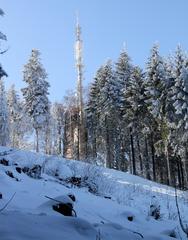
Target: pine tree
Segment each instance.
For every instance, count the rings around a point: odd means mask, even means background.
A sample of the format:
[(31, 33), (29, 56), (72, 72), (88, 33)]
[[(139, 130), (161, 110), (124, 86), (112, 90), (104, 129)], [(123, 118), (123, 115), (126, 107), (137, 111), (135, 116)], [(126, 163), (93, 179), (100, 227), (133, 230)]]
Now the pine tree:
[(87, 109), (87, 115), (88, 135), (89, 145), (93, 145), (93, 149), (90, 150), (93, 152), (93, 156), (97, 155), (105, 165), (110, 167), (111, 162), (111, 157), (108, 150), (109, 150), (107, 142), (109, 142), (109, 131), (107, 121), (107, 107), (109, 98), (107, 89), (107, 83), (109, 79), (112, 75), (112, 67), (110, 62), (108, 61), (107, 63), (99, 68), (95, 77), (94, 82), (91, 87), (89, 99)]
[(115, 64), (115, 72), (116, 92), (116, 112), (118, 112), (118, 119), (119, 117), (118, 126), (118, 133), (119, 149), (117, 149), (117, 152), (119, 152), (119, 157), (118, 155), (119, 161), (119, 169), (122, 170), (127, 170), (127, 164), (128, 160), (130, 160), (130, 154), (131, 150), (129, 150), (130, 143), (130, 139), (126, 137), (129, 135), (127, 127), (127, 125), (124, 120), (125, 120), (123, 117), (125, 113), (126, 109), (125, 107), (126, 105), (125, 92), (127, 88), (127, 85), (133, 70), (133, 66), (132, 65), (131, 60), (127, 52), (123, 49), (116, 63)]
[(165, 87), (166, 81), (166, 75), (165, 70), (164, 63), (161, 56), (160, 57), (159, 52), (158, 45), (154, 45), (151, 51), (151, 55), (147, 64), (146, 75), (146, 91), (147, 101), (148, 107), (150, 111), (154, 118), (161, 118), (160, 113), (161, 115), (161, 107), (162, 109), (161, 103), (161, 99), (163, 91)]
[(126, 123), (130, 136), (130, 140), (132, 156), (132, 171), (135, 176), (137, 174), (136, 165), (136, 157), (135, 155), (136, 153), (134, 144), (136, 143), (138, 149), (137, 149), (139, 157), (140, 167), (140, 171), (143, 172), (143, 161), (141, 152), (140, 145), (141, 132), (143, 128), (143, 123), (145, 115), (146, 110), (145, 109), (145, 105), (143, 96), (144, 92), (143, 83), (144, 79), (144, 75), (142, 71), (139, 67), (134, 67), (131, 75), (127, 82), (127, 86), (124, 92), (125, 103), (124, 108), (124, 113), (123, 118)]
[(9, 128), (8, 111), (7, 106), (6, 95), (4, 85), (4, 83), (2, 79), (0, 79), (0, 145), (5, 146), (7, 146), (9, 142)]
[[(9, 76), (7, 74), (3, 69), (0, 63), (0, 80), (3, 76), (7, 76), (5, 77)], [(6, 41), (7, 39), (6, 35), (4, 34), (0, 31), (0, 40)], [(0, 7), (0, 16), (4, 16), (4, 12)], [(6, 51), (1, 50), (0, 53), (1, 54), (5, 53)]]
[[(146, 75), (146, 89), (145, 93), (146, 97), (145, 103), (146, 102), (148, 109), (151, 115), (150, 118), (150, 134), (149, 134), (151, 150), (152, 161), (153, 171), (153, 178), (155, 182), (156, 180), (156, 167), (155, 150), (154, 145), (160, 138), (159, 134), (160, 135), (158, 127), (159, 121), (161, 121), (163, 117), (162, 111), (163, 107), (162, 100), (166, 84), (166, 76), (164, 63), (162, 58), (159, 54), (159, 50), (158, 45), (154, 45), (151, 51), (151, 55), (147, 64)], [(166, 158), (167, 164), (168, 182), (171, 182), (170, 167), (169, 160), (170, 159)]]
[(175, 109), (175, 113), (177, 117), (176, 120), (176, 136), (177, 136), (175, 149), (182, 158), (183, 162), (184, 180), (184, 187), (188, 187), (188, 173), (187, 175), (188, 167), (188, 134), (188, 66), (186, 66), (186, 58), (180, 46), (178, 46), (175, 57), (175, 67), (174, 72), (175, 84), (172, 89), (173, 95), (172, 100), (173, 98), (173, 105)]
[(119, 110), (121, 113), (121, 111), (124, 107), (125, 100), (124, 95), (125, 89), (126, 91), (127, 84), (131, 75), (133, 68), (132, 63), (131, 65), (131, 60), (126, 51), (124, 49), (120, 54), (120, 55), (116, 63), (115, 64), (115, 76), (117, 84), (119, 85), (117, 89), (118, 92), (117, 93), (118, 96), (117, 96), (119, 103)]
[(97, 106), (98, 95), (100, 91), (100, 90), (98, 87), (98, 78), (99, 70), (98, 70), (93, 82), (90, 87), (89, 94), (89, 96), (86, 108), (86, 116), (88, 136), (87, 151), (87, 155), (89, 158), (96, 159), (97, 157), (97, 127), (98, 123)]
[(21, 103), (19, 99), (19, 97), (15, 89), (15, 87), (13, 84), (7, 93), (7, 101), (9, 117), (9, 121), (10, 127), (9, 126), (10, 132), (10, 145), (13, 147), (21, 147), (22, 141), (23, 143), (24, 130), (25, 130), (23, 122), (24, 116), (23, 118), (23, 113)]
[(98, 109), (100, 109), (99, 116), (99, 123), (101, 131), (101, 138), (104, 140), (105, 144), (104, 146), (106, 150), (106, 161), (105, 159), (106, 164), (105, 165), (110, 168), (114, 168), (117, 164), (116, 165), (114, 161), (115, 159), (115, 145), (116, 140), (115, 139), (117, 126), (117, 122), (116, 122), (118, 115), (117, 115), (115, 103), (116, 103), (116, 88), (114, 74), (113, 68), (110, 60), (103, 67), (103, 69), (100, 81), (101, 84), (100, 89), (100, 94), (98, 100)]
[(28, 62), (24, 67), (23, 75), (23, 79), (26, 83), (27, 85), (28, 86), (22, 89), (23, 95), (25, 102), (25, 109), (32, 121), (33, 127), (35, 129), (36, 137), (36, 150), (38, 153), (39, 149), (39, 134), (40, 130), (44, 127), (47, 122), (49, 114), (49, 107), (48, 92), (49, 84), (46, 80), (47, 76), (47, 74), (45, 70), (40, 61), (40, 53), (37, 49), (33, 49), (31, 55), (31, 56)]
[[(7, 39), (6, 35), (4, 34), (0, 31), (0, 40), (2, 40), (6, 41)], [(0, 16), (4, 16), (4, 12), (0, 7)], [(1, 55), (3, 52), (5, 51), (1, 52)]]
[[(5, 76), (7, 77), (8, 75), (7, 74), (3, 69), (0, 63), (0, 79)], [(4, 35), (0, 30), (0, 40), (2, 40), (6, 41), (7, 39), (6, 35)], [(4, 16), (4, 12), (0, 7), (0, 16)], [(0, 54), (2, 54), (6, 51), (1, 51)]]

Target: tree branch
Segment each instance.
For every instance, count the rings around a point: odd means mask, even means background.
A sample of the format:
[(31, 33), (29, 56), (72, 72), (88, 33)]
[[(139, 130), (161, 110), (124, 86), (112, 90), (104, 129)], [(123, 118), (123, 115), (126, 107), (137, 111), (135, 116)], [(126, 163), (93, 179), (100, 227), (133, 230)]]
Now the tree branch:
[(0, 209), (0, 212), (2, 212), (9, 204), (13, 199), (16, 193), (16, 191), (9, 200), (4, 206), (4, 207)]

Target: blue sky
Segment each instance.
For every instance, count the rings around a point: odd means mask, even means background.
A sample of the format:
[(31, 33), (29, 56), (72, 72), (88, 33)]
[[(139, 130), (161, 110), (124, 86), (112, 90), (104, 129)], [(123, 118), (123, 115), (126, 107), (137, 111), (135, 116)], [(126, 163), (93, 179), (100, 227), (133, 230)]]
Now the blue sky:
[(174, 50), (179, 42), (185, 50), (188, 49), (188, 17), (187, 13), (188, 9), (188, 0), (83, 0), (1, 0), (1, 8), (5, 11), (6, 15), (0, 19), (0, 29), (8, 36), (8, 41), (5, 46), (9, 47), (9, 51), (1, 57), (0, 61), (7, 72), (9, 76), (6, 80), (6, 87), (9, 88), (11, 84), (15, 83), (17, 89), (23, 88), (22, 72), (23, 66), (28, 60), (32, 48), (38, 48), (41, 52), (42, 62), (49, 75), (50, 89), (50, 99), (53, 101), (61, 101), (67, 89), (74, 89), (76, 85), (76, 75), (74, 57), (75, 25), (75, 12), (79, 10), (80, 19), (80, 23), (82, 27), (82, 36), (84, 43), (84, 58), (85, 70), (84, 68), (85, 86), (91, 81), (98, 67), (109, 59), (116, 60), (125, 42), (127, 47), (128, 52), (134, 64), (144, 67), (152, 45), (157, 41), (160, 45), (161, 54), (165, 55)]

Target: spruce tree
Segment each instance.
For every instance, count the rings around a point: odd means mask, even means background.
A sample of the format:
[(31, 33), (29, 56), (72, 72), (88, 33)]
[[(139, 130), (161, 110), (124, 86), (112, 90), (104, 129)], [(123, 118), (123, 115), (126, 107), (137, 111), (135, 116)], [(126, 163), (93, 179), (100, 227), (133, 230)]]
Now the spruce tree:
[(23, 122), (24, 116), (23, 118), (23, 113), (21, 103), (19, 99), (18, 93), (16, 92), (15, 87), (13, 84), (7, 93), (7, 101), (9, 117), (9, 121), (10, 127), (9, 126), (10, 132), (10, 145), (13, 147), (20, 147), (22, 143), (23, 139), (24, 131), (25, 130)]
[[(132, 171), (135, 176), (137, 174), (136, 165), (136, 155), (135, 157), (136, 152), (135, 149), (137, 145), (137, 150), (139, 158), (140, 166), (140, 171), (143, 172), (143, 158), (141, 153), (140, 144), (141, 132), (143, 128), (143, 124), (145, 115), (145, 111), (146, 112), (144, 107), (145, 105), (143, 96), (144, 92), (143, 83), (144, 79), (144, 75), (142, 71), (139, 67), (134, 67), (131, 75), (127, 82), (127, 86), (124, 92), (125, 103), (124, 108), (124, 113), (123, 118), (126, 123), (130, 137), (131, 150), (132, 156)], [(136, 146), (134, 146), (135, 144), (136, 142)]]
[[(0, 40), (2, 40), (6, 41), (7, 39), (6, 35), (0, 31)], [(0, 16), (4, 16), (4, 12), (0, 7)], [(2, 54), (2, 53), (1, 52), (1, 54)]]
[(3, 81), (0, 77), (0, 145), (5, 146), (7, 146), (9, 143), (9, 121), (8, 114), (7, 103), (5, 90)]
[(118, 98), (119, 104), (119, 111), (121, 112), (122, 109), (124, 109), (124, 105), (126, 100), (125, 101), (124, 94), (125, 91), (130, 77), (133, 69), (133, 67), (131, 63), (131, 60), (129, 56), (125, 50), (123, 50), (120, 54), (120, 55), (116, 63), (115, 64), (115, 72), (116, 84), (118, 84), (119, 85), (117, 89)]
[(31, 119), (36, 135), (36, 150), (38, 153), (39, 149), (39, 134), (40, 130), (44, 127), (47, 122), (49, 114), (49, 107), (48, 92), (49, 84), (46, 80), (47, 76), (47, 74), (44, 68), (41, 63), (40, 58), (40, 53), (37, 49), (33, 49), (31, 55), (31, 56), (28, 62), (24, 67), (23, 75), (23, 79), (26, 83), (27, 85), (26, 87), (22, 89), (23, 96), (25, 101), (25, 111), (27, 112)]
[[(163, 117), (162, 111), (163, 107), (162, 100), (166, 84), (166, 76), (164, 63), (162, 58), (159, 54), (159, 49), (158, 45), (154, 45), (151, 51), (151, 56), (150, 56), (147, 64), (146, 73), (146, 82), (145, 93), (146, 99), (145, 101), (150, 114), (149, 121), (149, 126), (150, 132), (148, 137), (149, 137), (148, 141), (149, 140), (151, 151), (152, 160), (153, 172), (153, 180), (156, 181), (156, 168), (155, 149), (154, 145), (160, 138), (159, 128), (158, 127), (159, 121), (161, 121)], [(167, 165), (168, 181), (169, 182), (171, 181), (170, 168), (170, 166), (168, 158), (166, 160)]]
[[(2, 67), (0, 63), (0, 80), (3, 76), (7, 76), (5, 77), (9, 76), (7, 74)], [(7, 39), (6, 35), (4, 34), (0, 31), (0, 40), (6, 41)], [(0, 7), (0, 16), (4, 16), (4, 12)], [(7, 52), (5, 51), (0, 49), (0, 54), (4, 54), (2, 53)]]
[(98, 76), (99, 74), (100, 76), (100, 70), (98, 70), (94, 79), (94, 81), (91, 85), (90, 87), (88, 100), (86, 108), (87, 127), (88, 134), (87, 153), (88, 157), (93, 159), (93, 160), (97, 158), (97, 134), (98, 118), (97, 109), (98, 101), (97, 103), (99, 93), (100, 91), (98, 84), (99, 79)]
[(118, 126), (118, 133), (119, 149), (116, 151), (120, 153), (119, 154), (118, 159), (119, 157), (119, 169), (125, 171), (123, 170), (127, 170), (127, 163), (130, 158), (131, 151), (129, 150), (130, 142), (129, 135), (127, 127), (127, 123), (125, 122), (123, 117), (126, 111), (126, 107), (125, 109), (126, 104), (125, 91), (126, 91), (128, 82), (132, 73), (133, 68), (130, 57), (129, 56), (127, 52), (123, 49), (116, 63), (115, 64), (115, 72), (116, 92), (116, 112), (118, 112), (118, 119), (119, 117)]
[(89, 146), (93, 145), (93, 147), (89, 150), (91, 151), (93, 156), (97, 155), (100, 159), (106, 166), (110, 167), (112, 161), (110, 157), (114, 157), (113, 156), (109, 156), (109, 148), (107, 147), (107, 143), (109, 139), (109, 137), (108, 124), (104, 122), (107, 121), (107, 107), (109, 98), (107, 89), (107, 82), (112, 75), (112, 67), (110, 61), (108, 61), (105, 65), (101, 66), (97, 72), (95, 77), (94, 82), (91, 87), (88, 104), (87, 107), (87, 119), (89, 130), (88, 129), (88, 134)]
[(173, 97), (172, 96), (173, 101), (173, 105), (175, 109), (176, 119), (176, 144), (175, 148), (179, 155), (181, 156), (182, 160), (182, 166), (184, 174), (183, 178), (184, 186), (184, 187), (188, 187), (188, 173), (187, 175), (188, 167), (188, 134), (188, 66), (186, 66), (186, 58), (180, 46), (178, 46), (175, 56), (175, 62), (174, 75), (175, 83), (172, 89)]

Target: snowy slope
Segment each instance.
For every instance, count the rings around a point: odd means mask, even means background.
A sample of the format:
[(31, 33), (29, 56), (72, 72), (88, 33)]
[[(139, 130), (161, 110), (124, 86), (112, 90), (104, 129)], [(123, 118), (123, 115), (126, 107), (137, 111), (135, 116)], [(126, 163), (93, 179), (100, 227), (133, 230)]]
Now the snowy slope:
[[(0, 159), (5, 159), (9, 161), (9, 166), (0, 165), (0, 191), (3, 195), (3, 199), (0, 199), (0, 208), (4, 206), (15, 191), (17, 193), (5, 210), (0, 213), (0, 240), (19, 240), (36, 239), (55, 240), (64, 239), (69, 240), (100, 239), (104, 240), (147, 239), (161, 240), (174, 239), (168, 235), (176, 235), (176, 239), (186, 239), (179, 226), (175, 204), (174, 193), (174, 189), (163, 185), (157, 184), (129, 174), (94, 166), (76, 161), (71, 161), (56, 157), (41, 155), (34, 153), (0, 147)], [(53, 201), (45, 198), (45, 195), (59, 199), (63, 198), (69, 193), (76, 195), (76, 201), (74, 207), (78, 217), (66, 217), (52, 210)], [(31, 167), (39, 163), (42, 167), (42, 175), (41, 179), (35, 179), (28, 176), (22, 172), (21, 174), (16, 171), (16, 166)], [(65, 181), (67, 177), (78, 176), (86, 178), (88, 183), (96, 189), (96, 194), (90, 193), (87, 186), (79, 188), (70, 184)], [(178, 191), (179, 202), (183, 220), (186, 221), (188, 210), (188, 194)], [(156, 220), (148, 216), (150, 203), (154, 200), (161, 206), (161, 220)], [(17, 179), (9, 177), (6, 173), (8, 171), (12, 172)], [(133, 222), (127, 219), (128, 216), (133, 216)]]

